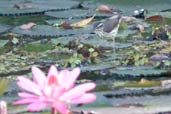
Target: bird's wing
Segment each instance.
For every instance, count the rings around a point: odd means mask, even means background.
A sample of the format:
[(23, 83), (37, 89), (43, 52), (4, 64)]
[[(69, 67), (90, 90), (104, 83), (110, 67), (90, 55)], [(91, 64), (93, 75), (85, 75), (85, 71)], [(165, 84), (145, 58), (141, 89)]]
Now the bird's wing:
[(119, 26), (117, 25), (121, 23), (120, 22), (121, 16), (114, 16), (116, 17), (112, 17), (108, 19), (104, 22), (103, 29), (103, 31), (109, 33), (113, 30)]

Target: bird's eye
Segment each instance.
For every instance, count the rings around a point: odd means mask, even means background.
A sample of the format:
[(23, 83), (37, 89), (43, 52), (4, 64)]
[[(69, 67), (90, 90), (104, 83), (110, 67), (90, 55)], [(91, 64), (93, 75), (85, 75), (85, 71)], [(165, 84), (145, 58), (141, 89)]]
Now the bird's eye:
[(103, 27), (103, 23), (99, 23), (96, 27), (97, 28), (102, 28)]

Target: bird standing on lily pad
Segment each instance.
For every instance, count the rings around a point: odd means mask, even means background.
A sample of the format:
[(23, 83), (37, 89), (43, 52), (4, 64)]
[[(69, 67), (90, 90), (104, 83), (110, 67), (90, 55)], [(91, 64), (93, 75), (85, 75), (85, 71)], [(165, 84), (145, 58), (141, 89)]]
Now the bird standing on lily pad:
[(94, 23), (93, 29), (94, 31), (99, 37), (107, 39), (113, 39), (113, 51), (115, 54), (115, 38), (118, 32), (119, 27), (122, 19), (122, 16), (120, 15), (115, 15), (107, 19), (102, 22), (101, 21), (99, 22)]

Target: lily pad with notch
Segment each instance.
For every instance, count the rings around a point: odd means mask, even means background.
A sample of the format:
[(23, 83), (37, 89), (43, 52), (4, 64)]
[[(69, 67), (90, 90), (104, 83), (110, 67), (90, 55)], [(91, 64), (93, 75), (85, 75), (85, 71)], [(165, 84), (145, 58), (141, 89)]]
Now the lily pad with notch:
[(155, 78), (159, 77), (157, 78), (161, 77), (165, 77), (169, 76), (169, 71), (168, 73), (167, 69), (157, 69), (153, 67), (147, 66), (141, 66), (143, 67), (139, 66), (141, 67), (119, 67), (115, 69), (111, 70), (110, 69), (110, 73), (111, 73), (113, 78), (120, 78), (124, 79), (122, 78), (131, 79), (138, 79), (146, 77), (144, 78), (150, 78), (155, 77)]
[(101, 13), (93, 10), (87, 9), (89, 10), (81, 9), (73, 9), (71, 10), (65, 10), (56, 12), (52, 11), (50, 12), (46, 12), (45, 15), (58, 18), (58, 19), (62, 19), (77, 18), (87, 18), (92, 16), (95, 15), (95, 18), (106, 18), (111, 16), (114, 14), (108, 14), (110, 13), (105, 14), (107, 13)]
[(32, 29), (28, 30), (23, 30), (19, 27), (21, 26), (18, 26), (13, 29), (12, 28), (12, 32), (17, 34), (22, 35), (34, 37), (59, 37), (68, 36), (77, 35), (86, 34), (90, 33), (90, 29), (89, 27), (85, 28), (77, 29), (67, 29), (67, 30), (59, 28), (54, 27), (47, 25), (35, 25), (37, 26), (33, 26)]
[(15, 16), (28, 15), (39, 14), (43, 14), (47, 11), (62, 10), (70, 9), (74, 6), (78, 4), (78, 2), (69, 0), (58, 1), (54, 0), (47, 0), (49, 1), (43, 0), (39, 1), (39, 0), (30, 1), (26, 2), (26, 1), (15, 0), (9, 1), (11, 0), (1, 0), (0, 3), (0, 16)]

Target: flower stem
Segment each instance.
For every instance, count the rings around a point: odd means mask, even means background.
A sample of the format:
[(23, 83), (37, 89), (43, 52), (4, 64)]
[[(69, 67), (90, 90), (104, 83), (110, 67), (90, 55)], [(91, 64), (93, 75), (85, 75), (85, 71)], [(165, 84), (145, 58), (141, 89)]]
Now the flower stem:
[(54, 108), (51, 109), (51, 114), (57, 114), (57, 110)]

